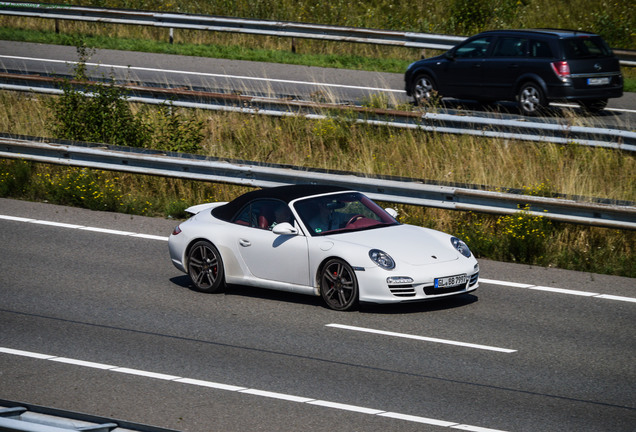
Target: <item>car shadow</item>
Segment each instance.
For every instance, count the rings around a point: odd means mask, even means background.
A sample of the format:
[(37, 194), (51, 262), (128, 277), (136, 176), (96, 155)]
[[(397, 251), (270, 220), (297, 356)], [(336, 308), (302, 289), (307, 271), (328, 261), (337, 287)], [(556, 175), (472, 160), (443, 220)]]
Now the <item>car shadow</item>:
[(562, 119), (574, 116), (581, 118), (587, 118), (592, 119), (596, 118), (615, 119), (620, 118), (624, 114), (620, 112), (605, 110), (595, 113), (591, 113), (587, 112), (576, 103), (552, 104), (545, 108), (541, 114), (535, 117), (529, 117), (522, 114), (519, 109), (516, 103), (507, 101), (487, 102), (483, 102), (472, 100), (445, 98), (440, 102), (440, 108), (444, 113), (449, 114), (467, 115), (471, 112), (483, 114), (498, 115), (508, 115), (525, 119), (556, 118)]
[[(290, 292), (280, 291), (242, 285), (228, 285), (225, 290), (220, 291), (217, 295), (243, 296), (241, 297), (258, 298), (268, 300), (300, 304), (314, 305), (321, 306), (323, 300), (319, 297)], [(184, 275), (171, 278), (170, 281), (179, 287), (188, 289), (196, 292), (188, 275)]]
[(406, 303), (382, 304), (362, 303), (359, 308), (360, 313), (385, 314), (408, 314), (432, 312), (436, 311), (452, 309), (466, 306), (474, 303), (478, 301), (478, 296), (470, 294), (464, 294), (419, 302)]
[[(473, 294), (464, 294), (455, 296), (420, 302), (407, 303), (385, 304), (361, 303), (355, 311), (365, 314), (406, 314), (423, 313), (463, 307), (478, 301), (478, 297)], [(323, 301), (321, 297), (241, 285), (231, 285), (217, 295), (239, 296), (281, 302), (314, 306), (330, 310)], [(169, 281), (179, 287), (195, 291), (188, 275), (172, 277)]]

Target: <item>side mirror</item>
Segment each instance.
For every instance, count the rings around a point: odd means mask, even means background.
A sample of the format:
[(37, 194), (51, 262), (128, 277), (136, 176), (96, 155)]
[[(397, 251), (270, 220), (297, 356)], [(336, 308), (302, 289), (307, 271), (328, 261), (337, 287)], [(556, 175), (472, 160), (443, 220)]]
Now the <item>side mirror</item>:
[(391, 208), (386, 208), (385, 210), (388, 214), (394, 218), (396, 218), (398, 217), (398, 213), (395, 209)]
[(444, 55), (445, 58), (451, 61), (454, 61), (455, 59), (455, 53), (452, 51), (447, 51)]
[(272, 231), (274, 234), (281, 235), (296, 235), (298, 234), (298, 230), (291, 225), (291, 224), (287, 222), (284, 222), (277, 224), (273, 227)]

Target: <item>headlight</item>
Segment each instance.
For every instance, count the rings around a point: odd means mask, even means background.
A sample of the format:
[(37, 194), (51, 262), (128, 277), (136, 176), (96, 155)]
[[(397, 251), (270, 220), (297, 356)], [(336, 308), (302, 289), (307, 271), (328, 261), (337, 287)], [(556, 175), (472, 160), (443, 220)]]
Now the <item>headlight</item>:
[(382, 268), (389, 270), (393, 269), (395, 267), (395, 263), (391, 256), (386, 253), (380, 250), (374, 249), (369, 251), (369, 256), (373, 262)]
[(471, 256), (471, 252), (467, 245), (461, 240), (455, 237), (451, 237), (451, 243), (456, 250), (466, 257), (470, 257)]

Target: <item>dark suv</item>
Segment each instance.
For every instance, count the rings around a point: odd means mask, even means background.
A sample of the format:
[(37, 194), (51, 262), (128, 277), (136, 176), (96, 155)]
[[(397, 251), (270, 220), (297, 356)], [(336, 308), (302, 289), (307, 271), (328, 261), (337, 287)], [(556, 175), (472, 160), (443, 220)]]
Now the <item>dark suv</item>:
[(467, 39), (441, 56), (420, 60), (410, 65), (405, 74), (406, 94), (414, 97), (416, 105), (425, 102), (436, 92), (441, 96), (475, 100), (486, 102), (501, 100), (517, 101), (522, 114), (534, 115), (551, 101), (567, 100), (576, 102), (592, 113), (604, 109), (609, 98), (621, 97), (623, 92), (623, 81), (618, 60), (603, 39), (595, 34), (577, 31), (539, 29), (535, 30), (500, 30), (484, 32)]

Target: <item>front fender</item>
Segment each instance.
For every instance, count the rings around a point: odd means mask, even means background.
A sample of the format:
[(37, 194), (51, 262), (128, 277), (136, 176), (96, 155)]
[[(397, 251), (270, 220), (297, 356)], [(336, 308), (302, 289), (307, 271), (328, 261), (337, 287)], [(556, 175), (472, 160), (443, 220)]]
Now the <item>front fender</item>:
[(415, 84), (415, 80), (418, 76), (423, 75), (428, 75), (432, 79), (435, 84), (437, 84), (437, 78), (435, 73), (430, 67), (426, 66), (421, 66), (421, 67), (408, 71), (405, 77), (405, 89), (407, 96), (413, 96), (413, 88)]

